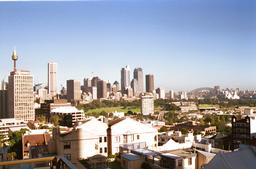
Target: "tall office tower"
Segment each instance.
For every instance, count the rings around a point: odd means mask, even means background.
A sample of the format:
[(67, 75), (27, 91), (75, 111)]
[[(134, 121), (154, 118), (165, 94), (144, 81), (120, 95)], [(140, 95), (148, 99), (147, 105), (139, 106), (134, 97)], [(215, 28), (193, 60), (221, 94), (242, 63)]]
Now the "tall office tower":
[(96, 76), (92, 78), (91, 83), (92, 88), (93, 87), (97, 87), (97, 82), (100, 81), (100, 78)]
[(87, 78), (85, 79), (84, 80), (84, 85), (83, 89), (85, 89), (82, 91), (89, 92), (92, 86), (92, 79), (88, 78)]
[(159, 99), (165, 99), (165, 90), (160, 88), (157, 88), (156, 91), (157, 95), (158, 93)]
[(112, 87), (110, 82), (108, 82), (107, 85), (107, 92), (111, 93), (112, 91)]
[(14, 118), (18, 120), (22, 120), (26, 121), (35, 120), (34, 100), (33, 89), (33, 77), (30, 73), (29, 71), (19, 70), (16, 69), (16, 62), (18, 58), (15, 49), (12, 54), (12, 59), (14, 62), (14, 69), (10, 74), (9, 78), (8, 79), (8, 110), (9, 112), (8, 117), (10, 118)]
[(57, 92), (57, 75), (56, 77), (57, 69), (57, 63), (51, 62), (49, 62), (48, 65), (48, 95), (49, 93), (50, 97), (52, 97), (56, 96)]
[(141, 113), (144, 115), (150, 115), (154, 114), (154, 97), (152, 93), (143, 93), (141, 96)]
[(180, 93), (180, 99), (183, 100), (188, 100), (187, 92), (183, 91)]
[(44, 103), (46, 99), (47, 100), (48, 99), (47, 90), (45, 88), (41, 88), (37, 90), (38, 98), (39, 96), (39, 101), (40, 103)]
[(138, 88), (137, 86), (137, 91), (136, 95), (138, 95), (144, 92), (144, 79), (143, 72), (142, 68), (135, 68), (134, 71), (134, 79), (136, 79), (138, 83), (137, 82)]
[(105, 81), (101, 80), (99, 80), (97, 84), (97, 98), (107, 98), (107, 83)]
[(95, 86), (91, 87), (92, 98), (93, 100), (97, 100), (97, 87), (93, 87)]
[(175, 94), (173, 90), (170, 90), (169, 94), (170, 98), (171, 99), (175, 99)]
[(0, 118), (7, 118), (8, 116), (8, 96), (7, 83), (3, 80), (1, 85), (0, 88)]
[(138, 88), (139, 84), (138, 86), (138, 80), (137, 79), (133, 79), (131, 83), (131, 87), (133, 91), (133, 95), (135, 96), (139, 96), (140, 92), (138, 92)]
[(81, 100), (80, 84), (80, 81), (78, 80), (67, 80), (67, 97), (68, 101), (72, 102)]
[(124, 94), (127, 88), (130, 88), (130, 68), (131, 67), (127, 66), (126, 67), (121, 69), (121, 90), (123, 94)]
[(146, 74), (146, 92), (148, 92), (153, 93), (154, 91), (154, 76), (152, 74), (148, 74), (147, 76)]
[(119, 91), (120, 91), (120, 85), (118, 81), (116, 81), (113, 83), (112, 90), (114, 93), (115, 93)]

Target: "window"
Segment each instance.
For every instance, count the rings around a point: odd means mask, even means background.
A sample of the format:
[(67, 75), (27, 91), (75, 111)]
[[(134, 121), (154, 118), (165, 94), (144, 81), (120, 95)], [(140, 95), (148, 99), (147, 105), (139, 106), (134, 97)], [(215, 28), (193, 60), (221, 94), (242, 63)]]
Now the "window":
[(188, 160), (188, 164), (191, 165), (192, 165), (192, 158), (189, 158)]
[(104, 153), (107, 153), (107, 147), (104, 148)]
[(182, 166), (182, 160), (178, 160), (178, 166)]
[(115, 138), (115, 142), (119, 143), (120, 141), (120, 136), (116, 136)]
[(157, 141), (157, 136), (156, 137), (155, 135), (154, 140)]
[(107, 137), (104, 137), (104, 142), (107, 142)]
[(64, 142), (64, 149), (70, 149), (71, 147), (71, 142)]
[(134, 141), (134, 135), (135, 134), (131, 135), (131, 141)]
[(64, 156), (67, 160), (71, 161), (71, 154), (64, 154)]
[(102, 148), (100, 148), (100, 153), (102, 153)]
[(123, 137), (124, 140), (123, 143), (128, 143), (128, 137), (129, 136), (125, 135)]
[(102, 143), (102, 137), (99, 137), (99, 142)]
[(141, 139), (140, 138), (140, 135), (137, 135), (137, 140)]

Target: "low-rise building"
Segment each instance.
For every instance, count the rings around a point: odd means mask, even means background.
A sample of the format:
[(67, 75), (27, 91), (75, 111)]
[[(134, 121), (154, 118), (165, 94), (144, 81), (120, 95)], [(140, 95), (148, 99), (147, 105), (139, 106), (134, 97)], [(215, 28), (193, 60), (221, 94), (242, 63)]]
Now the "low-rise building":
[(57, 154), (61, 156), (64, 156), (74, 164), (78, 165), (80, 159), (86, 159), (94, 156), (98, 154), (105, 156), (107, 156), (108, 151), (107, 144), (107, 124), (101, 122), (94, 118), (93, 118), (80, 125), (75, 127), (69, 131), (61, 134), (59, 130), (55, 131), (54, 135), (55, 137), (57, 149)]
[(28, 127), (26, 123), (22, 120), (17, 120), (13, 118), (7, 118), (3, 119), (0, 119), (0, 136), (4, 136), (6, 140), (7, 138), (8, 140), (8, 135), (9, 131), (18, 131), (23, 128), (29, 129), (28, 128)]
[(239, 144), (251, 144), (252, 139), (255, 139), (256, 133), (256, 116), (247, 116), (241, 119), (236, 118), (238, 117), (233, 116), (232, 119), (232, 140), (233, 146), (232, 144), (232, 149), (235, 149), (239, 147)]
[[(63, 118), (64, 119), (66, 123), (63, 123), (69, 126), (73, 125), (78, 122), (83, 121), (85, 119), (84, 112), (82, 110), (78, 110), (76, 107), (72, 106), (65, 106), (63, 107), (58, 107), (54, 109), (52, 109), (50, 113), (52, 114), (50, 115), (57, 115)], [(71, 116), (71, 122), (70, 122), (66, 120), (65, 120), (65, 116)], [(69, 124), (70, 123), (72, 124)]]
[(49, 153), (48, 144), (50, 141), (51, 137), (49, 133), (47, 131), (43, 130), (38, 130), (42, 132), (37, 132), (30, 131), (26, 133), (22, 136), (22, 153), (23, 159), (32, 158), (37, 158), (45, 156)]
[(195, 169), (196, 163), (196, 154), (191, 151), (181, 150), (174, 150), (176, 151), (171, 151), (167, 153), (161, 154), (160, 157), (161, 157), (160, 162), (160, 166), (167, 169), (171, 169), (175, 168), (180, 169)]
[(158, 133), (157, 129), (154, 128), (150, 126), (139, 122), (130, 118), (124, 118), (115, 120), (109, 122), (109, 126), (107, 131), (108, 139), (108, 150), (109, 155), (119, 153), (119, 151), (120, 147), (127, 148), (131, 147), (131, 149), (138, 148), (144, 148), (144, 146), (150, 149), (155, 150), (157, 149), (158, 145), (158, 136), (157, 138)]
[(203, 167), (205, 169), (243, 169), (255, 169), (256, 163), (256, 158), (255, 153), (256, 155), (256, 151), (255, 147), (249, 146), (241, 146), (238, 150), (238, 151), (229, 152), (225, 153), (218, 153), (208, 164)]

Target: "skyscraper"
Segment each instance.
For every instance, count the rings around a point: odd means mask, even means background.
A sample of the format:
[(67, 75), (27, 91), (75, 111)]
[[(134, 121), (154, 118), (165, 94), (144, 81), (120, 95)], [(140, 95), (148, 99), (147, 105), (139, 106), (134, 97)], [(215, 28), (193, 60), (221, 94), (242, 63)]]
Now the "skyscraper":
[(138, 80), (137, 81), (137, 87), (136, 87), (137, 89), (136, 94), (134, 91), (134, 95), (137, 96), (142, 93), (144, 92), (144, 79), (143, 72), (142, 68), (135, 68), (134, 71), (134, 79)]
[(1, 85), (0, 88), (0, 118), (7, 118), (8, 116), (8, 96), (7, 83), (3, 80)]
[(72, 102), (81, 100), (80, 83), (80, 81), (78, 80), (67, 80), (67, 97), (68, 101), (71, 101)]
[(56, 75), (57, 71), (57, 63), (50, 62), (49, 64), (48, 62), (48, 93), (50, 96), (51, 97), (55, 96), (57, 93), (57, 79)]
[(92, 79), (88, 78), (86, 78), (85, 80), (84, 78), (84, 82), (83, 91), (88, 92), (89, 92), (92, 86)]
[(107, 98), (107, 83), (105, 81), (101, 80), (100, 79), (97, 83), (97, 98)]
[(100, 80), (101, 79), (97, 76), (96, 76), (92, 78), (91, 82), (91, 86), (97, 87), (98, 80), (99, 82)]
[(133, 79), (131, 83), (131, 87), (133, 91), (133, 95), (135, 96), (139, 96), (140, 92), (139, 94), (138, 89), (139, 84), (138, 86), (138, 80), (137, 79)]
[(29, 71), (19, 70), (16, 69), (16, 62), (18, 58), (15, 50), (14, 50), (12, 55), (12, 59), (14, 62), (14, 69), (10, 74), (10, 75), (8, 79), (8, 108), (9, 112), (8, 117), (10, 118), (14, 118), (18, 120), (25, 120), (23, 121), (35, 120), (34, 100), (33, 89), (33, 77), (30, 73)]
[(130, 80), (130, 68), (131, 67), (127, 66), (126, 67), (121, 69), (121, 89), (122, 93), (125, 93), (126, 89), (131, 87), (130, 84), (131, 83)]
[(147, 76), (146, 74), (146, 92), (148, 92), (153, 93), (154, 91), (154, 76), (152, 74), (148, 74)]
[(157, 95), (158, 93), (158, 98), (161, 99), (165, 99), (165, 90), (160, 88), (157, 88), (156, 91)]

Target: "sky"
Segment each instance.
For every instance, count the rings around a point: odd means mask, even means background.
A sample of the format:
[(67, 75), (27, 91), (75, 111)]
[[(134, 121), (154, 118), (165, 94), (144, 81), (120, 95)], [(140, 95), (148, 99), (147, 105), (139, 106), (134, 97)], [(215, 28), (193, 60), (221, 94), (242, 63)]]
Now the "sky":
[(247, 89), (256, 89), (256, 2), (252, 0), (128, 0), (103, 1), (95, 0), (93, 1), (32, 2), (0, 2), (0, 79), (7, 79), (12, 67), (11, 53), (15, 47), (19, 57), (17, 64), (19, 69), (30, 70), (34, 77), (34, 83), (42, 83), (47, 84), (47, 62), (58, 62), (58, 69), (57, 76), (59, 89), (61, 85), (66, 86), (66, 80), (71, 79), (81, 79), (97, 75), (104, 80), (112, 82), (116, 80), (120, 81), (120, 69), (129, 64), (132, 70), (136, 67), (142, 67), (145, 74), (155, 74), (155, 87), (177, 90), (189, 90), (200, 87), (210, 87), (217, 85), (224, 87)]

